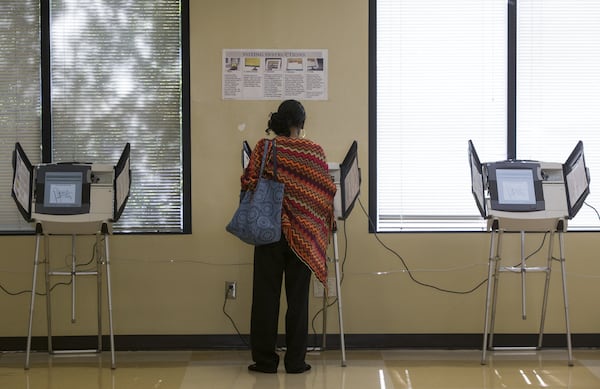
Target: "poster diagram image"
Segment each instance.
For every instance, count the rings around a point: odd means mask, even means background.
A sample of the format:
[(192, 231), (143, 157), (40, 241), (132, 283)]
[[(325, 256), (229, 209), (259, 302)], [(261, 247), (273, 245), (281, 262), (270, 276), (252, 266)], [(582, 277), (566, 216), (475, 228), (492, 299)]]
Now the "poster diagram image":
[(303, 63), (303, 59), (300, 57), (293, 57), (287, 59), (287, 65), (286, 70), (289, 71), (302, 71), (304, 70)]
[(235, 58), (234, 58), (229, 57), (225, 58), (225, 67), (226, 71), (235, 71), (239, 70), (240, 60), (241, 59), (237, 57)]
[(274, 72), (280, 71), (282, 67), (282, 58), (266, 58), (265, 61), (265, 68), (267, 71)]
[(310, 71), (323, 71), (324, 69), (324, 62), (323, 58), (307, 58), (307, 70)]
[(259, 70), (261, 63), (261, 62), (260, 58), (256, 57), (249, 57), (244, 59), (244, 70), (247, 71), (255, 72)]

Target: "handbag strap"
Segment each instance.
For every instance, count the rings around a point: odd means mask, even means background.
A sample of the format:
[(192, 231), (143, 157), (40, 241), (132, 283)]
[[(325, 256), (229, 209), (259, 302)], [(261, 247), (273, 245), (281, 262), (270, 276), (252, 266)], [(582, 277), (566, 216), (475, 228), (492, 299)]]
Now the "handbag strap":
[(272, 148), (273, 166), (273, 171), (274, 177), (276, 180), (277, 176), (277, 154), (276, 141), (277, 140), (273, 139), (272, 144), (273, 144)]
[[(266, 162), (266, 158), (271, 141), (266, 141), (265, 144), (264, 148), (259, 177), (262, 177), (264, 169)], [(273, 172), (275, 179), (277, 176), (277, 162), (276, 141), (272, 139), (273, 148), (272, 146), (273, 164)]]

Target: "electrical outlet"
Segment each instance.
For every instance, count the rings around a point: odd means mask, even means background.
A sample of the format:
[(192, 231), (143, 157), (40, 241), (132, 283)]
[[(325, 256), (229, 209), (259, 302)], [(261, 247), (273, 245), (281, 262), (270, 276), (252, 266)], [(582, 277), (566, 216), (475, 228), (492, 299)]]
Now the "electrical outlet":
[(237, 293), (237, 282), (235, 281), (225, 281), (226, 297), (228, 299), (236, 299)]

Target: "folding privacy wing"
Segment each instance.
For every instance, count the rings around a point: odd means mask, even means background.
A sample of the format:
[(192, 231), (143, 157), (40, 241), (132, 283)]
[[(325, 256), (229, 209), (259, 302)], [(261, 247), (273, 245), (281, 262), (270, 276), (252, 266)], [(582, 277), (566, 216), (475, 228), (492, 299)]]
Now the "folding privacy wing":
[(341, 219), (345, 220), (349, 215), (353, 208), (356, 200), (360, 193), (361, 177), (358, 162), (357, 142), (354, 140), (344, 159), (340, 166), (340, 177), (341, 199)]
[(247, 141), (243, 141), (242, 144), (241, 158), (242, 168), (244, 169), (248, 166), (252, 150), (250, 146)]
[(487, 217), (486, 211), (485, 188), (486, 183), (484, 179), (483, 167), (478, 156), (472, 141), (468, 140), (468, 152), (471, 175), (471, 191), (473, 195), (480, 213), (483, 218)]
[(589, 172), (586, 166), (582, 141), (579, 141), (574, 149), (566, 161), (563, 165), (563, 173), (566, 187), (567, 201), (569, 214), (569, 218), (572, 219), (578, 212), (584, 203), (586, 198), (589, 194), (590, 177)]
[(117, 164), (114, 168), (115, 172), (114, 189), (114, 213), (113, 220), (114, 222), (118, 221), (124, 209), (130, 194), (131, 182), (130, 157), (130, 144), (127, 143)]
[(33, 190), (33, 166), (19, 143), (17, 141), (13, 154), (13, 180), (11, 194), (16, 203), (18, 209), (26, 221), (31, 221), (31, 209)]

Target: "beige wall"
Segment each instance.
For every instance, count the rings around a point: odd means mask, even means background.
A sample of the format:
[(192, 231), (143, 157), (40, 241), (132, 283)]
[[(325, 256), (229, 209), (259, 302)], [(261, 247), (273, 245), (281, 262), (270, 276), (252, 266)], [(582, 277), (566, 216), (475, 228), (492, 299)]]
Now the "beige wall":
[[(234, 330), (222, 311), (225, 280), (238, 281), (238, 299), (227, 302), (227, 311), (235, 320), (242, 333), (248, 333), (251, 291), (252, 250), (224, 231), (224, 226), (236, 206), (240, 172), (239, 157), (241, 140), (247, 139), (253, 145), (264, 133), (268, 112), (276, 109), (278, 102), (246, 101), (222, 101), (221, 96), (221, 52), (223, 48), (329, 49), (329, 97), (327, 101), (306, 102), (308, 136), (322, 145), (331, 161), (340, 161), (352, 140), (358, 140), (363, 179), (361, 202), (368, 207), (368, 0), (297, 1), (263, 0), (251, 2), (243, 0), (211, 1), (190, 0), (191, 47), (192, 235), (113, 236), (111, 240), (115, 334), (233, 334)], [(485, 286), (467, 295), (448, 294), (421, 286), (410, 280), (399, 258), (383, 247), (367, 229), (367, 219), (358, 205), (346, 224), (348, 240), (346, 251), (342, 224), (338, 238), (342, 258), (347, 254), (343, 286), (344, 320), (346, 333), (482, 333)], [(418, 280), (452, 290), (468, 290), (486, 278), (489, 236), (483, 233), (405, 234), (380, 234), (380, 239), (404, 258)], [(597, 256), (597, 234), (573, 233), (566, 236), (568, 279), (573, 333), (598, 333), (600, 316), (595, 303), (600, 267)], [(517, 276), (503, 275), (497, 323), (497, 332), (537, 332), (542, 275), (532, 275), (528, 292), (528, 321), (520, 319), (520, 282)], [(70, 324), (70, 290), (59, 286), (53, 296), (54, 334), (93, 334), (95, 305), (94, 281), (82, 280), (78, 283), (77, 324)], [(0, 283), (12, 291), (30, 288), (34, 237), (0, 237), (1, 256)], [(25, 336), (30, 295), (10, 296), (0, 292), (1, 313), (0, 336)], [(547, 332), (564, 332), (559, 269), (556, 265), (551, 290)], [(52, 238), (52, 261), (62, 267), (70, 258), (70, 238)], [(34, 335), (45, 335), (44, 298), (38, 297)], [(85, 262), (91, 255), (91, 240), (79, 238), (77, 256)], [(505, 253), (518, 257), (518, 239), (507, 235)], [(328, 334), (337, 332), (336, 309), (329, 310)], [(541, 236), (533, 236), (527, 243), (529, 253), (541, 242)], [(311, 298), (311, 316), (321, 308), (321, 299)], [(244, 133), (237, 129), (241, 123), (247, 124)]]

